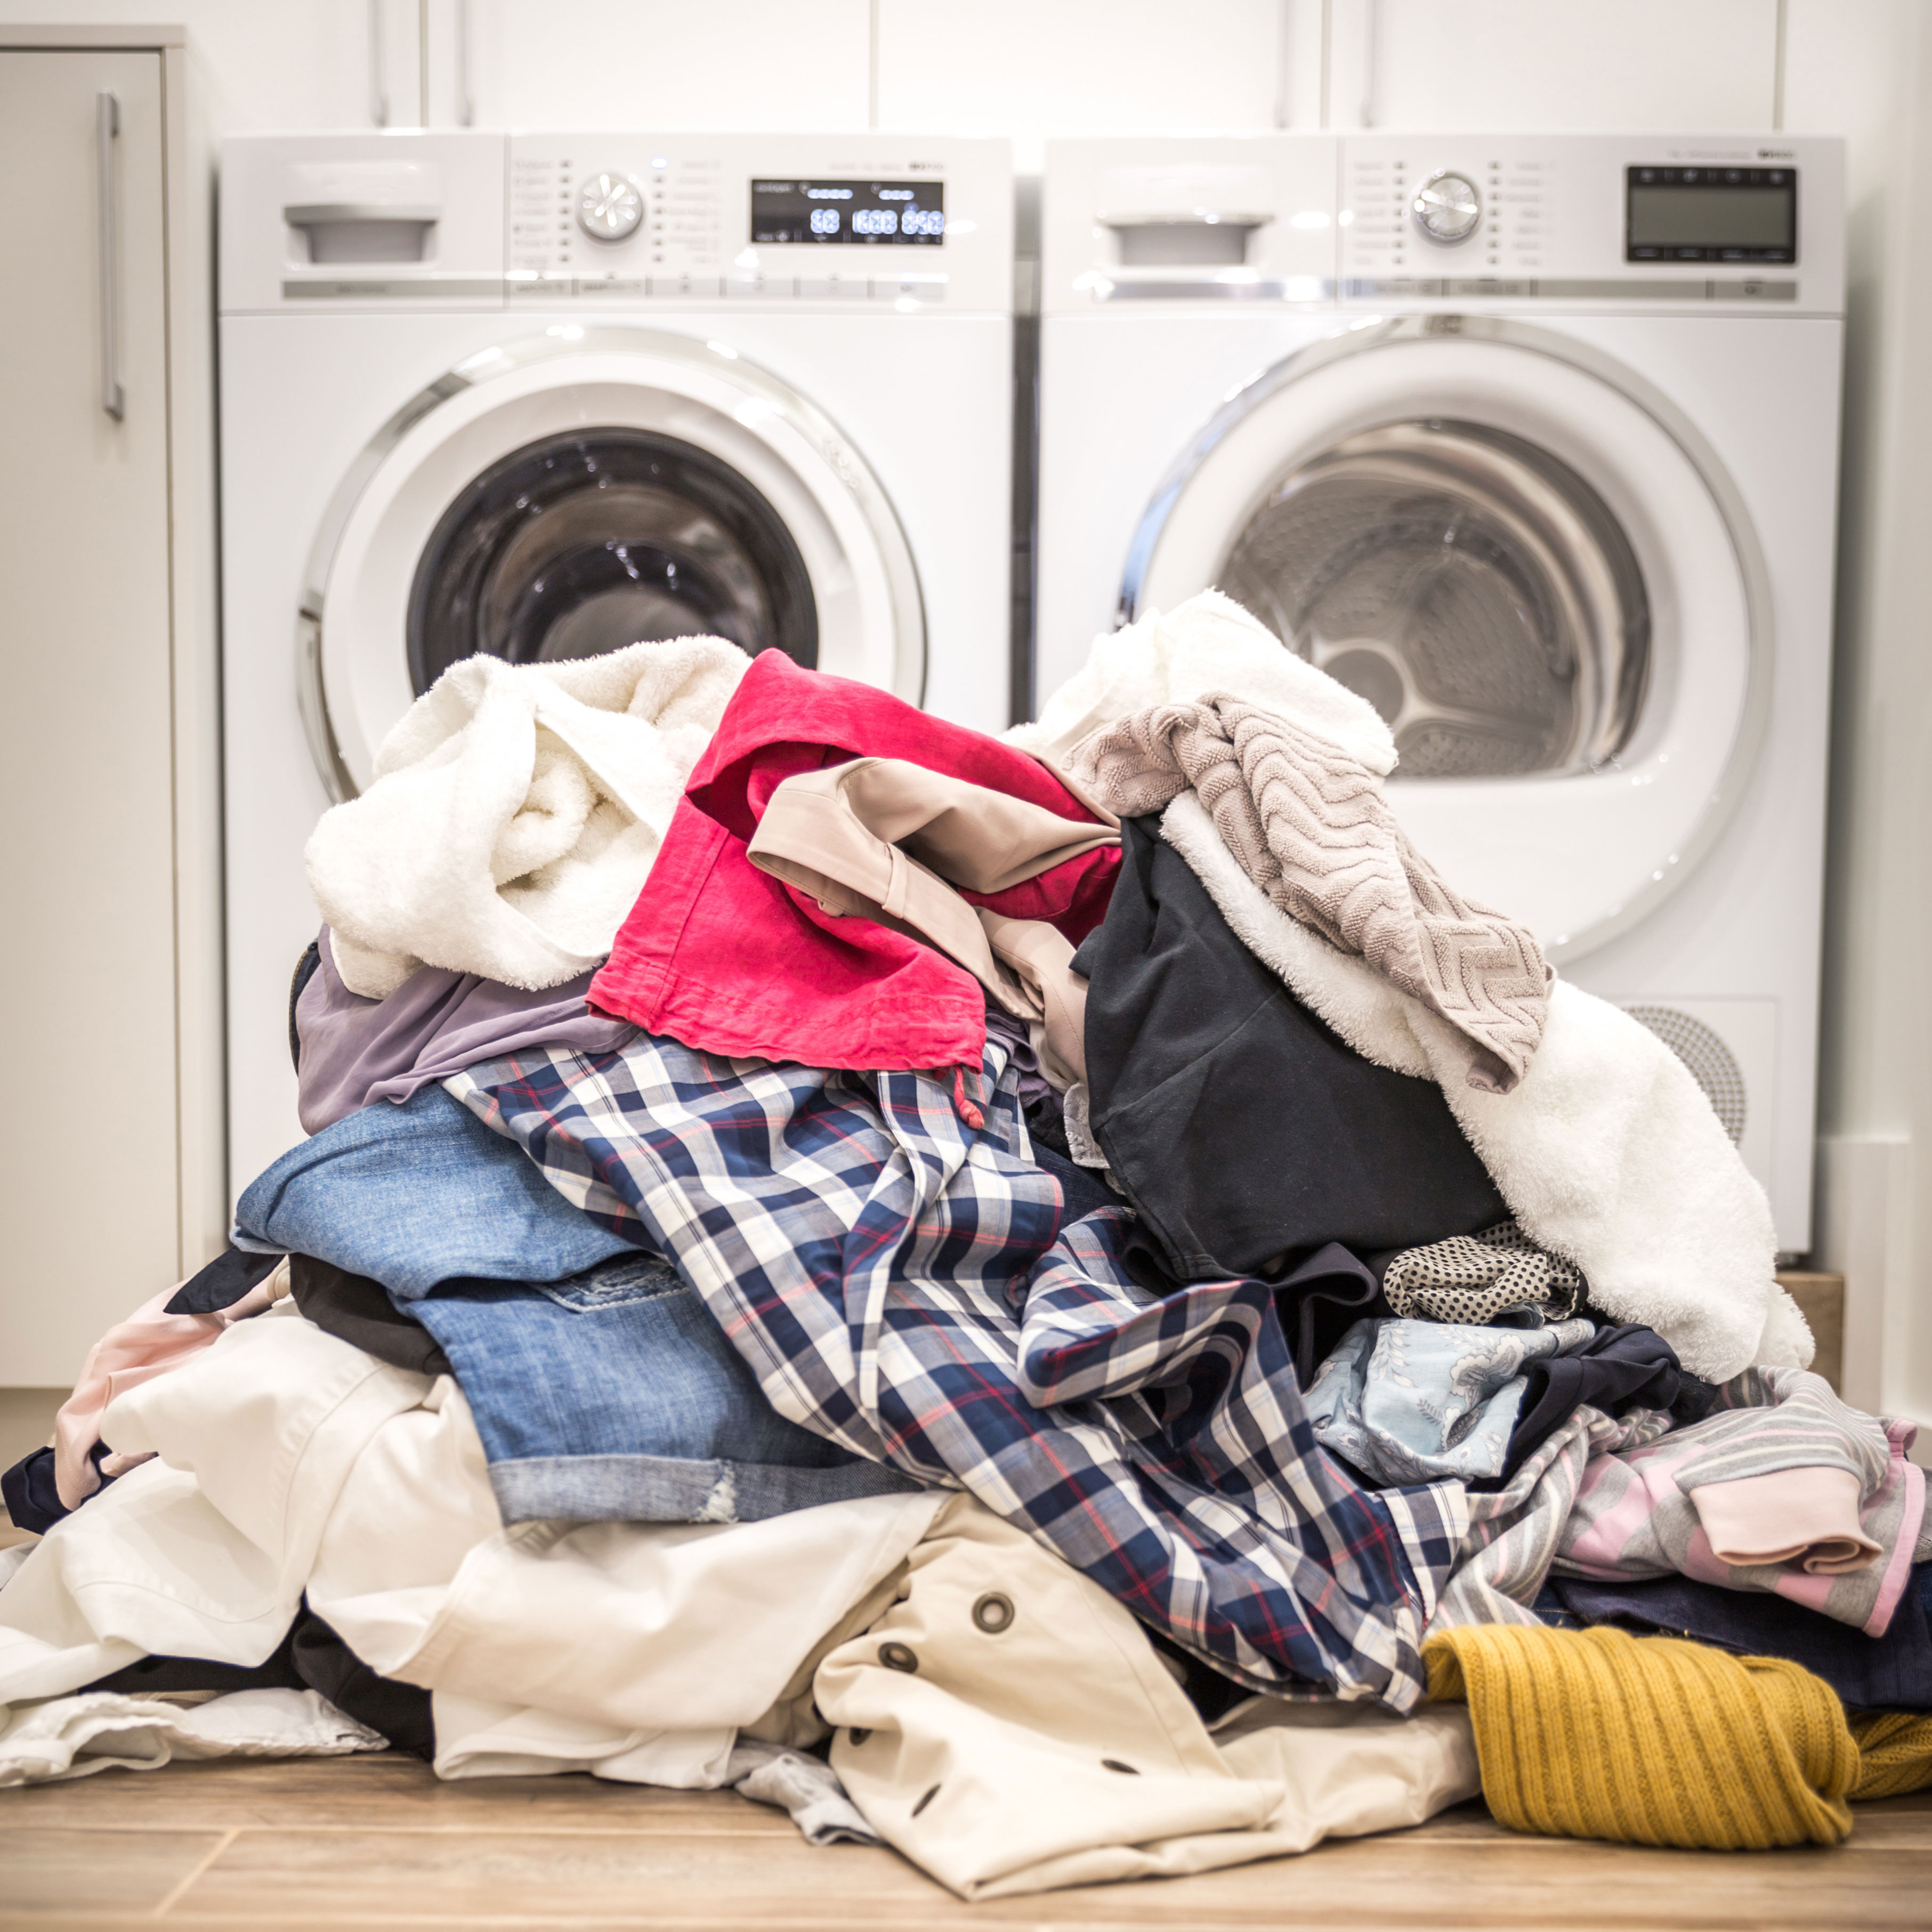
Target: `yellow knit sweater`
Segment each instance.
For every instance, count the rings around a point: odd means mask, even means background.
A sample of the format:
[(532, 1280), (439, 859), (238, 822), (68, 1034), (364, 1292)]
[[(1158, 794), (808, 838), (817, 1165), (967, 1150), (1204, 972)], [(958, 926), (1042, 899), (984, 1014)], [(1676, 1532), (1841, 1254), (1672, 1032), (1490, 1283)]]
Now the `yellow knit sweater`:
[(1852, 1828), (1848, 1798), (1894, 1795), (1932, 1782), (1932, 1718), (1879, 1714), (1857, 1720), (1856, 1739), (1837, 1696), (1822, 1680), (1784, 1660), (1746, 1658), (1683, 1639), (1636, 1636), (1610, 1627), (1576, 1631), (1514, 1624), (1461, 1627), (1430, 1638), (1424, 1649), (1432, 1697), (1469, 1702), (1486, 1800), (1502, 1822), (1526, 1832), (1695, 1848), (1750, 1849), (1842, 1840)]

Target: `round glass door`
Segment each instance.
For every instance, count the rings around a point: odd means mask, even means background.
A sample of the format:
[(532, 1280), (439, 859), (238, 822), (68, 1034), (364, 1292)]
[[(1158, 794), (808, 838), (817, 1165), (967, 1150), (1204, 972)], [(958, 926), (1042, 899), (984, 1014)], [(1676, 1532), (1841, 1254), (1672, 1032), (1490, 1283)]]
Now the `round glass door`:
[(1712, 448), (1673, 400), (1594, 344), (1511, 318), (1431, 314), (1354, 325), (1308, 344), (1228, 394), (1156, 488), (1129, 546), (1121, 589), (1123, 614), (1173, 608), (1212, 584), (1252, 612), (1289, 646), (1366, 699), (1389, 724), (1398, 754), (1389, 800), (1406, 834), (1463, 892), (1525, 920), (1556, 960), (1576, 958), (1640, 923), (1687, 878), (1721, 830), (1754, 770), (1768, 701), (1769, 584), (1748, 508)]
[(1373, 704), (1395, 734), (1401, 779), (1509, 778), (1600, 770), (1625, 746), (1642, 709), (1650, 656), (1651, 619), (1643, 578), (1629, 540), (1595, 490), (1550, 452), (1496, 428), (1467, 422), (1416, 419), (1387, 424), (1347, 437), (1282, 476), (1235, 536), (1219, 575), (1222, 587), (1299, 653)]
[(690, 443), (643, 430), (612, 427), (556, 434), (512, 452), (478, 476), (450, 503), (424, 547), (411, 588), (406, 625), (410, 674), (418, 695), (457, 661), (484, 652), (518, 664), (592, 657), (643, 642), (699, 634), (724, 637), (752, 654), (775, 646), (808, 668), (818, 662), (818, 622), (809, 574), (796, 542), (765, 496), (735, 469)]

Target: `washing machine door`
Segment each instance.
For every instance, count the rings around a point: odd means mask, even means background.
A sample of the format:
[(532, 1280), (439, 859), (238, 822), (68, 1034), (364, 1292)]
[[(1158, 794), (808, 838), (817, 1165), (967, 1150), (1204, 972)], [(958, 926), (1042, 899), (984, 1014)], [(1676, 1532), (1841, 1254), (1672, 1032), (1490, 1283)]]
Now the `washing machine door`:
[(1714, 454), (1679, 410), (1611, 358), (1551, 332), (1502, 320), (1443, 316), (1358, 326), (1286, 360), (1235, 392), (1165, 480), (1136, 532), (1122, 590), (1124, 614), (1166, 608), (1217, 584), (1304, 656), (1371, 701), (1393, 728), (1401, 760), (1388, 796), (1411, 838), (1459, 888), (1528, 922), (1553, 958), (1576, 958), (1637, 922), (1688, 874), (1720, 830), (1751, 768), (1762, 728), (1771, 643), (1768, 579), (1741, 497)]
[(706, 633), (728, 638), (751, 653), (776, 646), (806, 666), (847, 675), (922, 702), (926, 659), (919, 578), (902, 526), (876, 476), (820, 408), (726, 344), (643, 329), (560, 326), (470, 357), (418, 393), (373, 439), (338, 490), (313, 549), (297, 631), (302, 707), (313, 754), (333, 797), (346, 800), (369, 784), (382, 737), (449, 665), (480, 652), (522, 664), (595, 656), (640, 640)]

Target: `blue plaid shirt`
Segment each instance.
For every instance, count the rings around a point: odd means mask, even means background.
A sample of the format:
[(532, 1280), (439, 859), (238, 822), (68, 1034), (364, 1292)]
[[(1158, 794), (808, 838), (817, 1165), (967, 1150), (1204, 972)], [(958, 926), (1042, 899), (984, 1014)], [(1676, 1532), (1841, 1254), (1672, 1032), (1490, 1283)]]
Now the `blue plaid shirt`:
[(1270, 1290), (1252, 1280), (1198, 1284), (1160, 1300), (1133, 1286), (1120, 1258), (1126, 1213), (1106, 1209), (1061, 1232), (1058, 1185), (1035, 1166), (1005, 1046), (989, 1035), (980, 1098), (962, 1107), (951, 1084), (908, 1072), (861, 1074), (713, 1057), (640, 1032), (628, 1046), (597, 1057), (540, 1049), (479, 1065), (445, 1083), (452, 1094), (522, 1147), (564, 1196), (616, 1232), (646, 1239), (676, 1260), (783, 1414), (836, 1442), (936, 1485), (964, 1489), (1090, 1576), (1151, 1625), (1252, 1688), (1282, 1694), (1326, 1689), (1406, 1710), (1424, 1692), (1420, 1640), (1466, 1526), (1460, 1484), (1376, 1492), (1361, 1489), (1315, 1443)]

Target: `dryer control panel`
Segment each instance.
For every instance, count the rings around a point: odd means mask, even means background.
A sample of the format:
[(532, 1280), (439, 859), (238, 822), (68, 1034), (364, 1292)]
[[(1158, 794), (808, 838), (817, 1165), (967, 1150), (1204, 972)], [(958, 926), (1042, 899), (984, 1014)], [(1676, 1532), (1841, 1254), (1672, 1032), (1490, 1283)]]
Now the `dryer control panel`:
[(233, 137), (224, 145), (221, 221), (224, 313), (500, 308), (538, 301), (602, 308), (726, 302), (959, 313), (1008, 312), (1012, 296), (1012, 192), (1010, 151), (1004, 140), (871, 135), (794, 135), (398, 132)]
[(1364, 133), (1065, 140), (1048, 143), (1042, 208), (1042, 303), (1046, 313), (1091, 311), (1096, 305), (1244, 304), (1523, 310), (1555, 304), (1840, 314), (1844, 304), (1843, 141), (1783, 135), (1486, 135)]
[(1841, 314), (1844, 304), (1843, 142), (1836, 138), (1778, 134), (1505, 136), (1367, 134), (1342, 136), (1336, 230), (1340, 296), (1347, 304), (1570, 304), (1769, 308), (1782, 313)]

